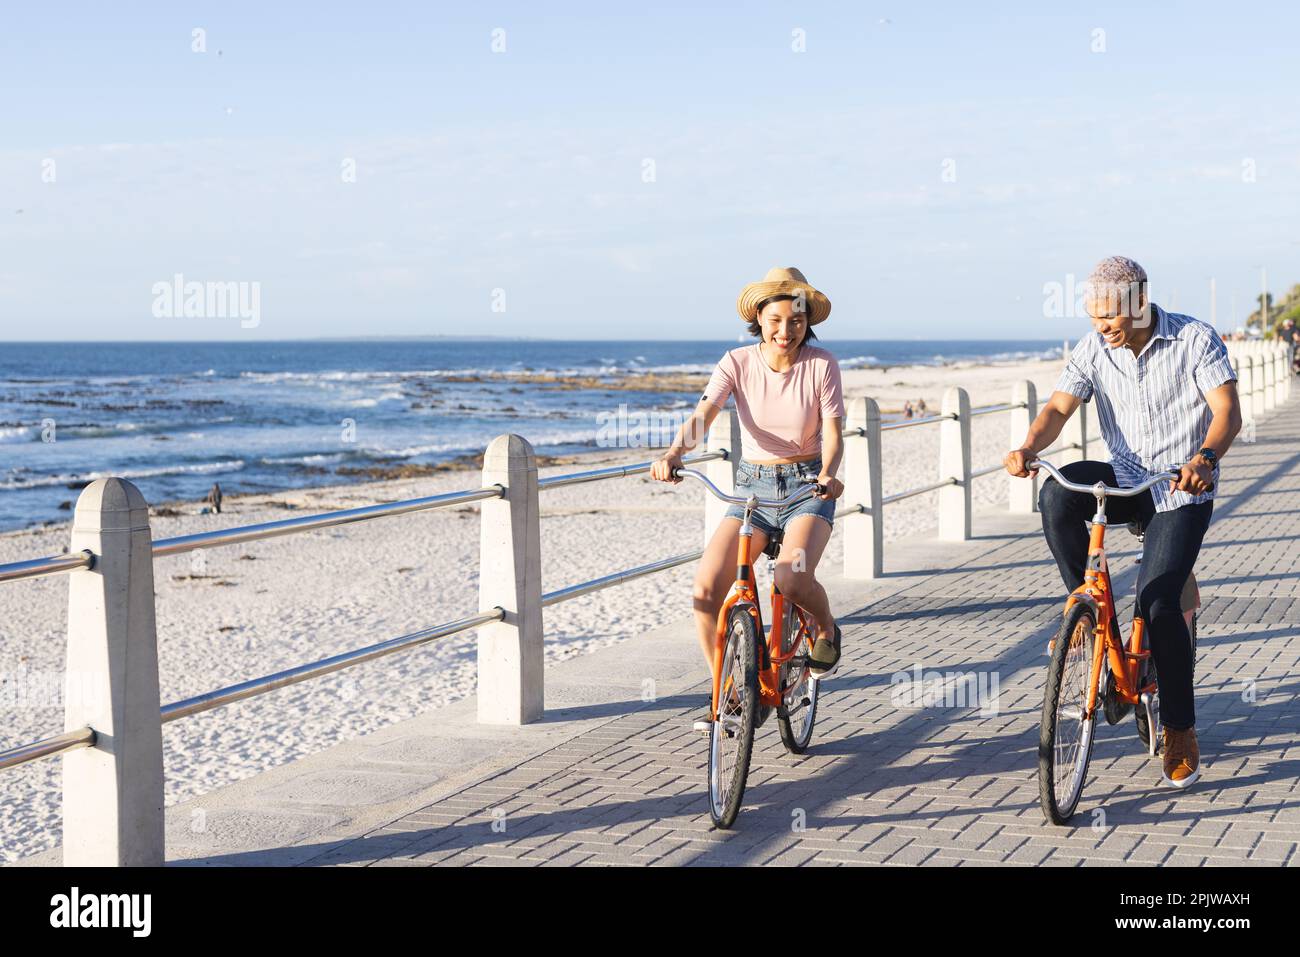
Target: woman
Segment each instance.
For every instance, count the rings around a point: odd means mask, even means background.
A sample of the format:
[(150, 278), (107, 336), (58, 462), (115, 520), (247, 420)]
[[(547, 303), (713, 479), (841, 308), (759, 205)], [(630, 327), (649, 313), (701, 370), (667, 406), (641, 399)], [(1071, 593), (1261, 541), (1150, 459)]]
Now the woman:
[[(718, 363), (701, 400), (667, 452), (651, 466), (653, 479), (676, 484), (671, 472), (707, 431), (730, 395), (734, 395), (742, 432), (742, 456), (736, 472), (736, 491), (766, 499), (785, 498), (804, 481), (817, 481), (825, 492), (781, 511), (761, 507), (752, 513), (751, 557), (760, 555), (774, 529), (784, 530), (775, 572), (776, 586), (817, 620), (817, 632), (809, 670), (825, 677), (838, 667), (842, 635), (831, 613), (826, 593), (813, 575), (832, 532), (835, 501), (844, 491), (836, 475), (843, 452), (841, 429), (845, 414), (839, 366), (832, 354), (808, 341), (816, 338), (810, 327), (826, 320), (831, 308), (829, 298), (809, 284), (799, 269), (774, 267), (762, 281), (746, 285), (737, 300), (738, 313), (758, 342), (729, 351)], [(699, 643), (711, 670), (713, 665), (718, 613), (736, 575), (743, 508), (733, 504), (713, 535), (699, 563), (693, 593)], [(707, 731), (709, 713), (694, 725)]]

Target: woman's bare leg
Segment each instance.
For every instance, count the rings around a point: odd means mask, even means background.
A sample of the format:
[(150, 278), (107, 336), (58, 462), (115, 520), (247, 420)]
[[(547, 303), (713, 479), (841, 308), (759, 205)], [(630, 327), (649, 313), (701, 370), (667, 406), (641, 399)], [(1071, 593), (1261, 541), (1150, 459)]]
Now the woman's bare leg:
[(805, 514), (793, 518), (786, 527), (774, 574), (775, 583), (782, 593), (814, 617), (817, 622), (817, 639), (833, 640), (835, 623), (825, 590), (815, 577), (815, 571), (832, 533), (832, 527), (820, 516)]
[[(693, 589), (693, 604), (700, 647), (711, 675), (714, 659), (718, 613), (731, 586), (735, 582), (739, 555), (741, 520), (734, 518), (724, 518), (712, 536), (699, 562)], [(768, 535), (754, 525), (750, 545), (751, 564), (766, 545)]]

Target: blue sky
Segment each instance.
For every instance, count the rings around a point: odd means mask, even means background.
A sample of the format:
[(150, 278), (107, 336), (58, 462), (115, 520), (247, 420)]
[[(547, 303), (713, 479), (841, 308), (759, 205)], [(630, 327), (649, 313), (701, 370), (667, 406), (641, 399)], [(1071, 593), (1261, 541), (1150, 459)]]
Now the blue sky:
[[(1060, 13), (1039, 4), (475, 4), (371, 4), (68, 4), (56, 16), (34, 4), (8, 11), (0, 43), (0, 192), (0, 339), (270, 339), (359, 334), (512, 334), (565, 338), (728, 338), (740, 327), (732, 306), (740, 287), (775, 265), (798, 265), (835, 303), (826, 335), (844, 338), (1063, 338), (1083, 331), (1080, 318), (1043, 317), (1044, 283), (1063, 283), (1109, 253), (1132, 255), (1148, 268), (1158, 302), (1209, 319), (1209, 277), (1216, 277), (1220, 328), (1248, 310), (1265, 265), (1275, 293), (1300, 280), (1300, 138), (1295, 47), (1300, 15), (1289, 9), (1193, 4), (1099, 4)], [(179, 274), (187, 281), (257, 283), (261, 317), (251, 329), (234, 317), (156, 317), (153, 285)], [(193, 29), (205, 30), (206, 53), (191, 50)], [(495, 29), (504, 30), (505, 52), (492, 52)]]

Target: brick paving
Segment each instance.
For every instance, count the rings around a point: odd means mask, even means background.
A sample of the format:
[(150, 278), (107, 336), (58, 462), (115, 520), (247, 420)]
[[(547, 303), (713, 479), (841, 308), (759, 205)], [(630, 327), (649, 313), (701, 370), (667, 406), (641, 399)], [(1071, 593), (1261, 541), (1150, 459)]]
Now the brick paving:
[[(1005, 536), (976, 559), (927, 574), (901, 591), (855, 609), (837, 608), (845, 637), (845, 662), (823, 690), (813, 745), (803, 757), (785, 753), (773, 719), (758, 732), (743, 811), (729, 832), (712, 828), (705, 799), (705, 737), (691, 730), (690, 719), (707, 700), (703, 676), (695, 692), (635, 710), (431, 805), (342, 843), (304, 863), (345, 866), (642, 864), (681, 865), (1027, 864), (1300, 865), (1300, 709), (1296, 705), (1300, 619), (1300, 401), (1293, 401), (1258, 423), (1255, 443), (1236, 445), (1225, 463), (1221, 494), (1197, 570), (1203, 592), (1196, 683), (1203, 781), (1183, 794), (1159, 787), (1160, 766), (1142, 751), (1130, 716), (1113, 728), (1100, 723), (1088, 781), (1077, 815), (1066, 828), (1045, 824), (1038, 804), (1036, 748), (1048, 640), (1058, 624), (1062, 595), (1055, 567), (1038, 530)], [(896, 681), (916, 670), (976, 676), (976, 689), (996, 694), (995, 708), (985, 699), (914, 708), (898, 699)], [(1112, 571), (1130, 609), (1136, 542), (1118, 527), (1109, 536)]]

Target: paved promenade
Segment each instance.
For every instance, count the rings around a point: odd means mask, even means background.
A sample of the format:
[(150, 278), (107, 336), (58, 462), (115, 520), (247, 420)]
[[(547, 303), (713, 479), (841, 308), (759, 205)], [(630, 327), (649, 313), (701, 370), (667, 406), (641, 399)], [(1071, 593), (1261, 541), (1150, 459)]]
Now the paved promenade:
[[(1300, 711), (1296, 699), (1300, 660), (1300, 399), (1262, 419), (1251, 444), (1237, 443), (1225, 464), (1221, 495), (1197, 571), (1203, 598), (1196, 679), (1203, 780), (1186, 794), (1159, 788), (1160, 767), (1141, 750), (1131, 716), (1113, 728), (1100, 724), (1087, 787), (1071, 827), (1047, 826), (1038, 807), (1036, 750), (1047, 642), (1060, 621), (1061, 585), (1034, 516), (978, 514), (974, 542), (915, 540), (887, 544), (887, 578), (876, 582), (826, 581), (845, 635), (845, 663), (824, 688), (813, 746), (802, 758), (784, 752), (773, 719), (757, 735), (744, 809), (732, 831), (713, 831), (705, 803), (705, 737), (691, 730), (690, 719), (706, 702), (707, 686), (689, 621), (547, 670), (548, 719), (518, 730), (476, 726), (472, 701), (441, 709), (168, 810), (168, 860), (199, 865), (274, 864), (420, 866), (436, 864), (1043, 864), (1300, 865)], [(894, 676), (916, 670), (974, 677), (978, 698), (907, 707)], [(1136, 541), (1120, 526), (1109, 539), (1117, 588), (1131, 609)]]

